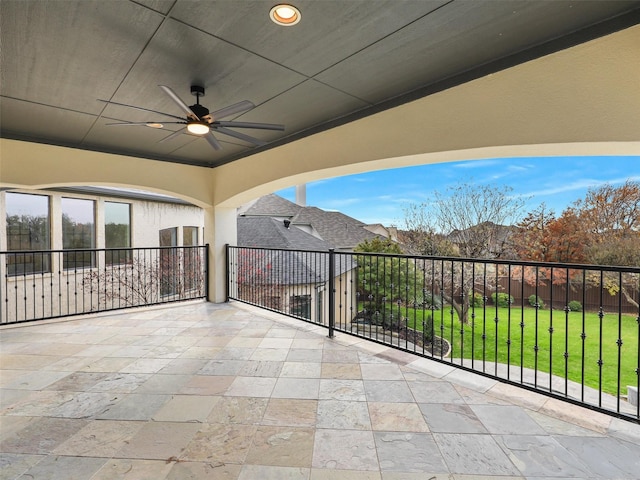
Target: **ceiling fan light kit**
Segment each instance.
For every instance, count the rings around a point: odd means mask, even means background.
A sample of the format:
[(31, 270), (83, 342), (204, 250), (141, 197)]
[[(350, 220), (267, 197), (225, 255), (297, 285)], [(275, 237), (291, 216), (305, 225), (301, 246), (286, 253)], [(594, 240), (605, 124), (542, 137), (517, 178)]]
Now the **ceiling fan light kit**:
[(209, 133), (210, 129), (209, 125), (203, 122), (192, 122), (187, 125), (187, 130), (191, 133), (197, 135), (203, 135)]
[(179, 130), (172, 133), (161, 141), (162, 142), (172, 139), (179, 134), (186, 128), (187, 132), (205, 138), (210, 145), (216, 150), (221, 150), (222, 146), (214, 135), (214, 131), (252, 144), (256, 146), (263, 146), (267, 142), (231, 129), (236, 128), (256, 129), (280, 131), (284, 130), (284, 125), (264, 123), (228, 121), (220, 121), (224, 118), (245, 113), (256, 107), (251, 101), (244, 100), (212, 112), (199, 103), (199, 98), (205, 96), (205, 88), (198, 85), (191, 85), (190, 90), (192, 95), (196, 96), (196, 104), (189, 106), (169, 87), (164, 85), (158, 86), (172, 99), (186, 117), (182, 117), (172, 114), (106, 100), (98, 100), (106, 103), (145, 111), (172, 118), (178, 121), (162, 122), (151, 121), (145, 122), (128, 122), (108, 123), (107, 126), (145, 126), (157, 129), (161, 129), (168, 124), (184, 125)]

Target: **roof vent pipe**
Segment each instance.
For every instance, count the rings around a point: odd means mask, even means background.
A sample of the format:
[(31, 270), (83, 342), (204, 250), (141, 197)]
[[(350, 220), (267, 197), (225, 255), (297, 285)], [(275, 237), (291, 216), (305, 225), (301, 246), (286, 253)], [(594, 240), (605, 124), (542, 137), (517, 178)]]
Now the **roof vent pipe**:
[(286, 219), (283, 221), (285, 228), (289, 229), (290, 225), (290, 223), (291, 223), (289, 219)]
[(306, 207), (306, 184), (301, 184), (303, 185), (297, 185), (296, 188), (296, 204), (302, 207)]

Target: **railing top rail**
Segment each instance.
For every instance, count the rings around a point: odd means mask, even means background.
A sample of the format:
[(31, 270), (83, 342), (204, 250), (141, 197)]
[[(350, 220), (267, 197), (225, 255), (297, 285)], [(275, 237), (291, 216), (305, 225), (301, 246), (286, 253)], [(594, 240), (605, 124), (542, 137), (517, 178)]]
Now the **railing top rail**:
[(0, 251), (0, 255), (6, 254), (9, 255), (39, 254), (81, 252), (106, 252), (113, 251), (118, 252), (125, 251), (148, 250), (160, 250), (189, 249), (197, 249), (206, 247), (206, 245), (193, 245), (191, 246), (162, 246), (154, 247), (124, 247), (102, 248), (85, 248), (63, 249), (30, 250), (20, 250)]
[[(334, 251), (335, 255), (352, 256), (362, 256), (396, 258), (400, 258), (449, 262), (469, 263), (499, 265), (562, 269), (616, 272), (640, 274), (640, 266), (624, 266), (581, 264), (553, 262), (525, 261), (521, 260), (497, 259), (482, 259), (462, 257), (438, 256), (434, 256), (403, 254), (395, 254), (364, 252), (356, 252)], [(262, 251), (282, 251), (312, 253), (329, 253), (329, 250), (307, 250), (253, 247), (235, 246), (229, 248), (244, 249)]]

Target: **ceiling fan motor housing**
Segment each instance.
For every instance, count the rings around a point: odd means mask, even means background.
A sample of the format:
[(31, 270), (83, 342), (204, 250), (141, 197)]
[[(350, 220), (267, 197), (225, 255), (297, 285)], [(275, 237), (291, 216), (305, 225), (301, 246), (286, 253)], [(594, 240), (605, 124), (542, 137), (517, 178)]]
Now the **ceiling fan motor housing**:
[(204, 87), (196, 85), (191, 85), (190, 90), (192, 95), (199, 97), (199, 96), (204, 97), (205, 95), (205, 91)]

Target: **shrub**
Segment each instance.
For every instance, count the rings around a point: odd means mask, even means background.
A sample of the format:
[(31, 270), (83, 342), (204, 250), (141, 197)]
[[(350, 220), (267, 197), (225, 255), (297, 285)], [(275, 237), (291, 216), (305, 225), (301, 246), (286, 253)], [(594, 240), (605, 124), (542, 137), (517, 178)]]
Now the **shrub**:
[(441, 309), (443, 304), (442, 297), (436, 294), (435, 295), (427, 291), (423, 291), (421, 296), (419, 292), (416, 296), (415, 307), (418, 308), (430, 308), (432, 307), (437, 310)]
[(529, 303), (533, 308), (537, 305), (542, 310), (545, 306), (544, 301), (539, 297), (535, 295), (531, 295), (528, 299)]
[(482, 308), (484, 305), (484, 298), (481, 294), (476, 292), (475, 294), (474, 292), (472, 299), (471, 299), (469, 304), (471, 307), (478, 308)]
[(506, 293), (493, 293), (491, 296), (492, 302), (499, 307), (508, 307), (514, 302), (514, 298)]
[(582, 311), (582, 304), (578, 301), (577, 301), (573, 300), (575, 301), (570, 301), (568, 305), (570, 311), (573, 311), (578, 312)]

